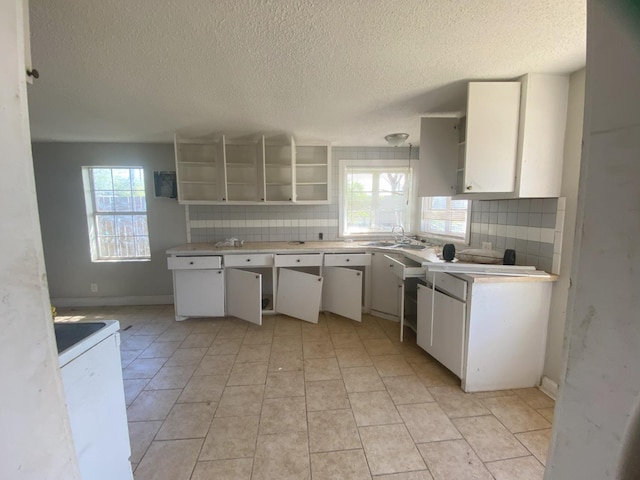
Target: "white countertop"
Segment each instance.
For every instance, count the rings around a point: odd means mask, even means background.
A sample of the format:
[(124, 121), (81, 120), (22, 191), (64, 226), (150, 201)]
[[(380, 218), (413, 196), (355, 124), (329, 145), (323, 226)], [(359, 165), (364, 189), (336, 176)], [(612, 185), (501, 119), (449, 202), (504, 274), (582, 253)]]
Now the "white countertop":
[[(387, 253), (398, 253), (424, 265), (429, 264), (435, 249), (438, 254), (441, 247), (428, 247), (422, 250), (405, 249), (396, 247), (371, 246), (369, 241), (315, 241), (311, 242), (245, 242), (242, 247), (225, 246), (217, 247), (212, 243), (195, 243), (185, 244), (171, 248), (165, 252), (169, 255), (214, 255), (237, 254), (268, 253), (339, 253), (381, 251)], [(454, 274), (457, 276), (470, 282), (493, 282), (497, 283), (510, 282), (525, 282), (556, 281), (558, 276), (550, 274), (546, 276), (515, 276), (471, 274)]]

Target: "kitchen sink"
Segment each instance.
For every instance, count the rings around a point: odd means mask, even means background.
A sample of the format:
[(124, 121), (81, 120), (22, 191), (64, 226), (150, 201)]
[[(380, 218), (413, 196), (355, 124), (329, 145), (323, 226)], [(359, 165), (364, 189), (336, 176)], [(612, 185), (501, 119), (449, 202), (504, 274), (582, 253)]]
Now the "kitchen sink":
[(414, 244), (410, 244), (400, 243), (388, 241), (375, 241), (365, 244), (368, 246), (372, 246), (392, 248), (412, 250), (421, 250), (426, 248), (426, 245)]

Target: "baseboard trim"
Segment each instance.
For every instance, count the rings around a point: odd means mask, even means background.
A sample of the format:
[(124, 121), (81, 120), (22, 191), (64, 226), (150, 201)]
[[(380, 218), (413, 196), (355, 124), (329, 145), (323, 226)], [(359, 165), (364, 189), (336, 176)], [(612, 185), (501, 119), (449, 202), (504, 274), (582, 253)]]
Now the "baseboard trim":
[(380, 318), (392, 321), (399, 323), (399, 320), (398, 316), (395, 316), (385, 313), (374, 310), (370, 310), (369, 314)]
[(60, 298), (51, 298), (51, 304), (57, 307), (91, 307), (114, 306), (128, 306), (151, 305), (158, 305), (173, 304), (174, 300), (173, 295), (158, 295), (154, 296), (133, 296), (111, 297), (96, 297)]
[(558, 389), (558, 384), (549, 378), (543, 375), (539, 389), (546, 394), (555, 400), (557, 395)]

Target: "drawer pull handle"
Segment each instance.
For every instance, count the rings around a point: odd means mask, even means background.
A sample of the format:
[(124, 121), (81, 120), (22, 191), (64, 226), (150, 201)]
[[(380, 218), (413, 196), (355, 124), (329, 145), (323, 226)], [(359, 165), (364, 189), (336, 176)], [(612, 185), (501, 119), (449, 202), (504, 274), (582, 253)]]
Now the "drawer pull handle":
[(248, 258), (247, 257), (246, 262), (250, 262), (252, 260)]
[(348, 258), (347, 257), (346, 262), (350, 262), (350, 259)]
[(302, 260), (298, 259), (296, 261), (297, 263), (301, 263), (299, 262)]
[(220, 274), (222, 273), (222, 270), (218, 270), (217, 273)]
[(359, 272), (357, 272), (356, 276), (360, 276), (362, 274)]
[(192, 261), (190, 261), (189, 264), (192, 265), (195, 263)]
[(320, 283), (322, 281), (322, 277), (319, 277), (318, 280)]
[(393, 268), (393, 264), (390, 264), (389, 267), (392, 268)]
[(256, 275), (255, 278), (258, 279), (261, 277), (258, 275)]

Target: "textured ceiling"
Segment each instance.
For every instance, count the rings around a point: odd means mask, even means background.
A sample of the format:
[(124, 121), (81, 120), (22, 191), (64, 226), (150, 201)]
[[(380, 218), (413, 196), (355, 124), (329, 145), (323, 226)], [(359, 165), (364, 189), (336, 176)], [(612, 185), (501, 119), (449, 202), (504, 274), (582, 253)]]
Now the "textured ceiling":
[(324, 139), (338, 145), (384, 145), (383, 135), (398, 131), (410, 133), (409, 141), (419, 142), (419, 116), (429, 112), (459, 110), (464, 105), (465, 81), (476, 79), (508, 79), (530, 72), (572, 72), (585, 65), (587, 0), (141, 0), (30, 0), (32, 58), (41, 76), (29, 90), (32, 135), (35, 140), (80, 141), (171, 141), (174, 130), (191, 136), (222, 132), (232, 136), (256, 133), (287, 133), (301, 139)]

